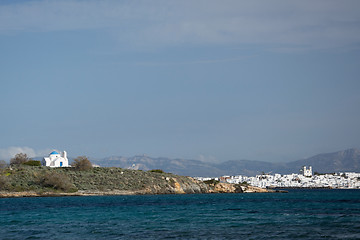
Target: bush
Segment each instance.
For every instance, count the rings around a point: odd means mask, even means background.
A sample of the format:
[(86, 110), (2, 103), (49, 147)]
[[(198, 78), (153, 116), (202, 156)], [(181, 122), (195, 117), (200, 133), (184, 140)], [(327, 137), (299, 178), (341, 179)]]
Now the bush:
[(0, 175), (0, 190), (8, 190), (9, 186), (10, 186), (9, 181), (6, 176), (2, 175)]
[(73, 167), (78, 170), (89, 170), (93, 168), (92, 164), (91, 163), (86, 156), (80, 156), (76, 158), (72, 164)]
[(208, 185), (213, 184), (214, 185), (219, 183), (220, 181), (213, 179), (204, 181), (203, 182)]
[(34, 160), (30, 160), (28, 161), (23, 163), (24, 165), (33, 166), (41, 166), (41, 162), (39, 161)]
[(154, 170), (149, 170), (149, 172), (161, 173), (165, 173), (163, 170), (159, 169), (152, 169)]
[(4, 169), (7, 168), (8, 165), (4, 160), (0, 160), (0, 169)]
[(46, 172), (39, 177), (39, 182), (43, 187), (47, 187), (56, 189), (57, 190), (61, 190), (67, 192), (74, 192), (78, 190), (73, 186), (73, 185), (70, 180), (66, 175), (60, 173), (52, 172)]
[(19, 153), (17, 154), (16, 154), (14, 158), (11, 158), (10, 163), (10, 165), (18, 165), (23, 164), (28, 161), (30, 160), (27, 155), (28, 154), (23, 153)]

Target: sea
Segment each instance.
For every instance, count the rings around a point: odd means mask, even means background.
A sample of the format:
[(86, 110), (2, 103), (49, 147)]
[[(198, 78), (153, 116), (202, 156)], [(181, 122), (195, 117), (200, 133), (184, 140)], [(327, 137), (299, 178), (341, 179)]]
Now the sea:
[(360, 190), (337, 190), (323, 189), (311, 190), (289, 189), (287, 193), (192, 194), (188, 195), (157, 195), (111, 196), (65, 197), (17, 198), (0, 198), (0, 239), (154, 239), (360, 239)]

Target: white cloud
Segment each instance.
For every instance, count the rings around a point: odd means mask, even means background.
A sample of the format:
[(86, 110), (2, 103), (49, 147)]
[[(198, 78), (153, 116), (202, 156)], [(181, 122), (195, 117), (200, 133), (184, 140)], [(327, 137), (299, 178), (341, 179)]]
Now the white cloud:
[(3, 160), (8, 160), (14, 157), (16, 154), (21, 153), (26, 153), (28, 157), (32, 158), (33, 157), (43, 156), (48, 155), (51, 150), (52, 149), (37, 150), (39, 151), (32, 149), (34, 148), (26, 147), (19, 147), (11, 146), (13, 147), (3, 148), (5, 149), (0, 149), (0, 159)]
[(210, 155), (208, 156), (200, 154), (198, 157), (198, 160), (205, 162), (217, 163), (218, 161), (215, 157)]
[(0, 5), (0, 34), (7, 34), (28, 31), (58, 31), (100, 29), (115, 37), (121, 42), (130, 45), (171, 45), (188, 44), (225, 44), (229, 43), (240, 44), (287, 44), (289, 48), (299, 45), (306, 48), (339, 47), (349, 45), (357, 45), (360, 41), (360, 1), (353, 0), (343, 1), (326, 0), (320, 1), (288, 1), (280, 0), (270, 1), (208, 0), (186, 1), (175, 1), (157, 0), (149, 2), (144, 0), (134, 1), (84, 1), (68, 0), (66, 1), (32, 1), (16, 4)]

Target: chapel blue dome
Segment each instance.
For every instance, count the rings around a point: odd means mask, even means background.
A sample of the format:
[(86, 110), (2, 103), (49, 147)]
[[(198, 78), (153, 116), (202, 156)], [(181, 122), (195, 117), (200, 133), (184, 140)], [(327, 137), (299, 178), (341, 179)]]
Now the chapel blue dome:
[(60, 154), (58, 152), (54, 151), (49, 154), (51, 155), (56, 154)]

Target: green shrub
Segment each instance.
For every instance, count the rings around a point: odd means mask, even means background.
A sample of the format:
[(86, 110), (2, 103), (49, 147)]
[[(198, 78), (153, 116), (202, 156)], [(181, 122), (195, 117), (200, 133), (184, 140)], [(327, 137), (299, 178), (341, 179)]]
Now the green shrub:
[(214, 184), (214, 185), (220, 182), (214, 179), (210, 179), (212, 180), (208, 180), (204, 181), (204, 183), (210, 185), (210, 184)]
[(159, 169), (152, 169), (154, 170), (149, 170), (149, 172), (161, 173), (165, 173), (163, 170)]
[(66, 175), (60, 173), (52, 172), (44, 172), (39, 178), (39, 184), (40, 184), (44, 187), (52, 188), (56, 190), (59, 190), (67, 192), (76, 192), (77, 190), (73, 185), (70, 180)]
[(39, 161), (34, 160), (30, 160), (28, 161), (23, 163), (24, 165), (33, 166), (41, 166), (41, 162)]
[(8, 178), (4, 175), (0, 175), (0, 190), (8, 190), (10, 186), (10, 184)]

